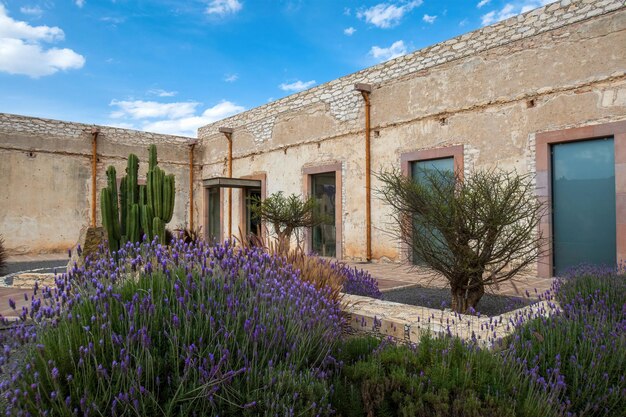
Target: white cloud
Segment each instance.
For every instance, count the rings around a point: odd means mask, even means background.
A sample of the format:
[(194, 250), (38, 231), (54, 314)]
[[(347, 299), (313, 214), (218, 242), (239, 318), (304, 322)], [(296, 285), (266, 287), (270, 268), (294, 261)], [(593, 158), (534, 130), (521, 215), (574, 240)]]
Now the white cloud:
[(358, 12), (357, 17), (364, 20), (369, 23), (380, 28), (389, 28), (398, 24), (405, 14), (422, 4), (422, 0), (411, 0), (413, 1), (399, 3), (395, 4), (391, 3), (381, 3), (367, 9)]
[(372, 56), (380, 62), (387, 61), (398, 57), (407, 54), (407, 49), (402, 40), (400, 40), (393, 43), (390, 47), (386, 48), (382, 48), (377, 46), (373, 46), (370, 51), (370, 55)]
[(100, 21), (110, 24), (110, 25), (115, 27), (120, 24), (125, 22), (127, 18), (123, 17), (104, 16), (99, 18)]
[(283, 83), (279, 85), (279, 88), (284, 91), (293, 92), (299, 92), (307, 89), (313, 86), (316, 82), (315, 80), (312, 80), (304, 82), (299, 80), (292, 83)]
[(35, 17), (41, 17), (43, 14), (43, 10), (38, 6), (25, 6), (20, 8), (20, 12), (23, 14)]
[(482, 0), (477, 4), (477, 8), (481, 8), (486, 5), (490, 3), (491, 0)]
[(176, 91), (169, 91), (161, 89), (152, 89), (148, 91), (148, 94), (155, 95), (161, 97), (172, 97), (177, 95), (179, 93)]
[(437, 17), (436, 15), (434, 16), (429, 15), (425, 13), (422, 20), (427, 23), (432, 24), (434, 23)]
[(349, 27), (343, 30), (344, 34), (348, 36), (352, 36), (356, 31), (356, 29), (352, 27)]
[(185, 136), (196, 137), (198, 128), (205, 125), (225, 118), (245, 110), (245, 108), (228, 101), (222, 101), (214, 106), (206, 109), (201, 113), (197, 115), (197, 109), (201, 104), (197, 102), (185, 102), (163, 103), (152, 101), (144, 101), (138, 100), (134, 101), (112, 100), (110, 105), (119, 109), (111, 113), (111, 117), (116, 119), (112, 124), (116, 126), (122, 126), (160, 133)]
[(239, 11), (243, 8), (243, 4), (238, 0), (211, 0), (205, 11), (208, 14), (215, 14), (221, 16), (237, 13)]
[(8, 16), (5, 6), (0, 2), (0, 71), (15, 74), (27, 75), (34, 78), (53, 74), (61, 70), (78, 69), (84, 66), (85, 58), (70, 49), (51, 48), (47, 49), (42, 45), (43, 42), (52, 43), (64, 40), (64, 31), (57, 27), (41, 26), (32, 26), (25, 22), (15, 20)]
[(239, 78), (238, 74), (226, 74), (223, 81), (231, 83), (237, 81)]
[(85, 0), (75, 0), (75, 4), (80, 8), (82, 8), (84, 5), (85, 4)]
[(171, 118), (180, 118), (189, 116), (194, 114), (197, 106), (201, 103), (195, 102), (185, 102), (163, 103), (153, 101), (133, 100), (135, 101), (116, 100), (112, 100), (110, 105), (120, 108), (111, 114), (111, 117), (116, 118), (128, 117), (134, 119), (141, 119), (162, 117)]
[(54, 42), (64, 40), (64, 31), (57, 27), (41, 26), (31, 26), (27, 23), (22, 21), (17, 21), (9, 17), (4, 5), (0, 2), (0, 38), (7, 38), (20, 39), (25, 41), (34, 42), (42, 41), (45, 42)]
[(529, 11), (542, 6), (553, 2), (555, 0), (523, 0), (517, 2), (505, 4), (500, 10), (493, 10), (485, 14), (481, 18), (481, 22), (483, 26), (489, 25)]

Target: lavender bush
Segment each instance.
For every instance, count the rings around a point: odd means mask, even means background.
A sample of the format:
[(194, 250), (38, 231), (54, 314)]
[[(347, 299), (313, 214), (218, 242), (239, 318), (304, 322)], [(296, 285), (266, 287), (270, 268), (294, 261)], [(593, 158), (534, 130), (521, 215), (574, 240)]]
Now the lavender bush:
[(341, 263), (334, 263), (333, 267), (341, 273), (345, 278), (343, 285), (343, 292), (350, 294), (364, 296), (379, 299), (383, 298), (378, 286), (378, 282), (366, 271), (361, 269), (353, 268)]
[[(127, 244), (119, 253), (120, 263), (108, 256), (86, 261), (86, 267), (57, 278), (57, 290), (44, 289), (40, 297), (33, 297), (31, 308), (21, 311), (22, 321), (3, 342), (4, 352), (0, 362), (12, 377), (0, 387), (9, 404), (7, 415), (23, 416), (36, 415), (244, 416), (249, 415), (313, 416), (330, 414), (328, 376), (335, 363), (330, 353), (341, 331), (338, 303), (328, 298), (324, 290), (302, 281), (284, 260), (255, 249), (236, 249), (229, 245), (212, 247), (178, 241), (170, 249), (154, 243), (149, 245)], [(19, 365), (5, 365), (19, 348), (26, 351), (26, 359)]]
[(558, 398), (562, 414), (570, 416), (623, 416), (626, 405), (626, 279), (622, 269), (616, 269), (582, 266), (571, 271), (556, 281), (552, 292), (561, 305), (559, 314), (548, 317), (538, 317), (518, 327), (506, 356), (511, 360), (523, 365), (530, 376)]

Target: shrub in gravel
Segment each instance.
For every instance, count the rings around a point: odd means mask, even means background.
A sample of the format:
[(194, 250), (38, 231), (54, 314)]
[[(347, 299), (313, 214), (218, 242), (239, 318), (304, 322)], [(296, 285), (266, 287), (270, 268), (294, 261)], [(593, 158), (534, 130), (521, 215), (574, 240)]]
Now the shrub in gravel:
[(178, 241), (169, 248), (153, 243), (149, 245), (128, 244), (117, 253), (120, 261), (107, 257), (91, 260), (85, 266), (57, 279), (58, 290), (44, 289), (40, 297), (33, 299), (31, 308), (22, 312), (24, 322), (13, 331), (13, 346), (5, 346), (2, 364), (16, 349), (26, 349), (25, 363), (14, 369), (4, 369), (12, 377), (0, 387), (9, 404), (8, 415), (50, 415), (233, 416), (282, 415), (315, 416), (331, 414), (329, 375), (335, 363), (330, 353), (342, 330), (338, 302), (329, 298), (329, 290), (319, 289), (304, 281), (284, 259), (253, 249), (238, 249), (228, 245), (212, 247)]

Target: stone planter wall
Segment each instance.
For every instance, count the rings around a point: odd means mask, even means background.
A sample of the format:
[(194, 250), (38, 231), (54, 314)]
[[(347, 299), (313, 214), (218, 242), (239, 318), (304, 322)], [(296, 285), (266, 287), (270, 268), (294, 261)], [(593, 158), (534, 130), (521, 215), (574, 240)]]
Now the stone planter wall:
[(349, 317), (349, 326), (355, 333), (366, 333), (391, 337), (402, 342), (418, 343), (420, 338), (426, 331), (434, 335), (443, 335), (448, 334), (467, 340), (474, 338), (484, 347), (492, 348), (497, 341), (512, 333), (517, 322), (524, 318), (555, 314), (559, 307), (555, 302), (543, 301), (497, 316), (489, 317), (457, 314), (449, 310), (441, 310), (403, 304), (375, 299), (367, 297), (345, 294), (343, 300), (344, 305), (343, 310)]

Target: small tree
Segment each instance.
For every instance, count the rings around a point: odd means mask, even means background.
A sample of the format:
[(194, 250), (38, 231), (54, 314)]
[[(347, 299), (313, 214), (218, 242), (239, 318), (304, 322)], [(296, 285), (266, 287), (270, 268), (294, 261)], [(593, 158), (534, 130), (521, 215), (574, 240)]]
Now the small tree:
[(264, 200), (254, 199), (251, 208), (252, 214), (258, 217), (262, 221), (272, 225), (278, 241), (278, 249), (280, 253), (288, 253), (290, 246), (290, 242), (292, 234), (302, 228), (315, 226), (327, 222), (326, 217), (320, 214), (318, 204), (315, 198), (311, 197), (305, 200), (295, 194), (285, 197), (282, 192), (278, 192), (271, 195)]
[(535, 197), (529, 176), (523, 176), (498, 170), (478, 171), (466, 178), (450, 173), (433, 170), (423, 170), (416, 181), (396, 171), (380, 173), (377, 178), (384, 184), (380, 191), (382, 200), (392, 206), (394, 223), (398, 225), (397, 236), (413, 253), (419, 263), (443, 275), (450, 284), (453, 310), (465, 314), (470, 308), (475, 308), (485, 291), (485, 286), (498, 284), (508, 280), (529, 267), (538, 259), (543, 241), (537, 227), (545, 208)]

